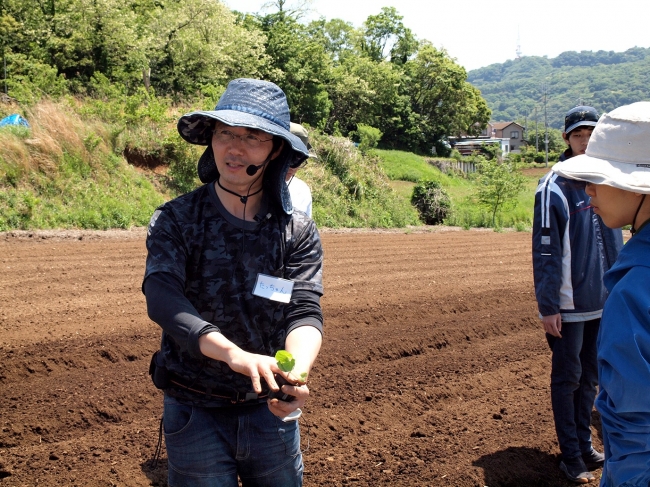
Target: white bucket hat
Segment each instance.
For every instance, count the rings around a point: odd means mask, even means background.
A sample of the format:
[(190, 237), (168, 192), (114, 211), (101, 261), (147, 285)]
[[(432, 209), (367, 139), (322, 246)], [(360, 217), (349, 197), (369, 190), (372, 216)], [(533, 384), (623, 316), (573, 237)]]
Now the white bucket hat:
[(602, 184), (637, 193), (650, 194), (650, 102), (639, 102), (623, 106), (601, 116), (592, 133), (585, 153), (555, 164), (552, 169), (556, 173), (564, 177), (597, 184)]

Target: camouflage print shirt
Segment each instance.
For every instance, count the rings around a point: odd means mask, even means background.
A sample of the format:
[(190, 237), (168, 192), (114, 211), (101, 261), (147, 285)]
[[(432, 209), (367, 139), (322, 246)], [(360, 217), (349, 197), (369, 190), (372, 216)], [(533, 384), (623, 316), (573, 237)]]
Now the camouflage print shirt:
[[(161, 350), (166, 368), (186, 384), (195, 385), (201, 390), (252, 392), (251, 378), (231, 370), (226, 363), (210, 359), (200, 353), (198, 338), (209, 331), (218, 331), (245, 351), (272, 356), (283, 347), (287, 334), (297, 326), (314, 326), (322, 330), (322, 317), (319, 304), (316, 312), (297, 321), (286, 318), (297, 314), (291, 310), (300, 305), (299, 296), (314, 296), (316, 304), (322, 294), (322, 249), (315, 223), (300, 211), (290, 215), (270, 210), (267, 202), (263, 200), (262, 209), (254, 222), (238, 219), (225, 210), (216, 194), (213, 184), (208, 184), (163, 205), (156, 210), (149, 225), (146, 245), (148, 251), (144, 281), (154, 274), (163, 273), (166, 278), (172, 277), (184, 287), (183, 295), (199, 318), (189, 327), (174, 319), (164, 320)], [(294, 285), (291, 301), (286, 304), (260, 297), (252, 294), (259, 273), (292, 280)], [(178, 388), (165, 391), (185, 402), (201, 406), (221, 406), (231, 402)]]

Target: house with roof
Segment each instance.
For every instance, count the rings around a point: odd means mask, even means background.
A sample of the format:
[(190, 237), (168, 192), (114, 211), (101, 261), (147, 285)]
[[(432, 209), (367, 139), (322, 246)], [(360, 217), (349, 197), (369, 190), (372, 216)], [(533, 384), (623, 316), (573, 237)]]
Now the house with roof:
[(485, 127), (478, 136), (469, 136), (462, 134), (457, 137), (449, 137), (448, 139), (452, 146), (463, 155), (470, 155), (479, 152), (481, 148), (487, 145), (499, 145), (502, 155), (506, 155), (512, 152), (518, 153), (525, 143), (524, 138), (524, 132), (525, 128), (516, 122), (488, 122)]
[[(522, 146), (525, 144), (524, 139), (524, 127), (515, 122), (489, 122), (486, 128), (486, 134), (491, 138), (504, 139), (508, 139), (510, 152), (519, 152)], [(487, 132), (488, 129), (491, 133)]]

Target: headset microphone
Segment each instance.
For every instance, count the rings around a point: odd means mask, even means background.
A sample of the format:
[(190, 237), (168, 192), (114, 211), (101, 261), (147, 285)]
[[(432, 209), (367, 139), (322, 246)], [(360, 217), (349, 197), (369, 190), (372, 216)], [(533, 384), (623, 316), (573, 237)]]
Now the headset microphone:
[(253, 176), (257, 173), (259, 169), (263, 168), (271, 159), (271, 155), (269, 155), (269, 156), (262, 164), (258, 165), (250, 165), (246, 168), (246, 172), (249, 176)]
[(255, 166), (257, 165), (251, 165), (247, 166), (246, 171), (246, 173), (250, 176), (254, 176), (258, 171), (261, 168), (267, 163), (265, 161), (265, 163)]

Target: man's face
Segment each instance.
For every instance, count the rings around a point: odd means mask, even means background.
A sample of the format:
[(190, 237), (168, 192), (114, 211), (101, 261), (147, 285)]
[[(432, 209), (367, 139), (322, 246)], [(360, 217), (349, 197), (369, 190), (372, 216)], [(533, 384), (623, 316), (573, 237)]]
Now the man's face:
[[(262, 184), (262, 175), (267, 166), (262, 167), (251, 177), (246, 171), (247, 167), (253, 165), (258, 166), (278, 156), (281, 146), (275, 153), (271, 154), (273, 148), (272, 135), (262, 131), (243, 127), (229, 126), (220, 122), (216, 122), (212, 140), (212, 146), (221, 184), (234, 190), (239, 188), (243, 194), (250, 189), (254, 190)], [(254, 187), (250, 187), (251, 183), (257, 183)]]
[(285, 180), (288, 181), (296, 174), (299, 168), (300, 167), (290, 167), (288, 170)]
[(570, 132), (568, 136), (563, 132), (563, 137), (565, 141), (571, 149), (574, 156), (584, 154), (586, 150), (588, 142), (593, 131), (594, 127), (584, 126), (586, 127), (579, 127)]
[(625, 225), (633, 224), (634, 217), (639, 204), (641, 195), (606, 185), (598, 185), (587, 182), (585, 190), (587, 194), (591, 197), (590, 204), (593, 208), (595, 213), (600, 215), (605, 225), (611, 228), (619, 228)]

